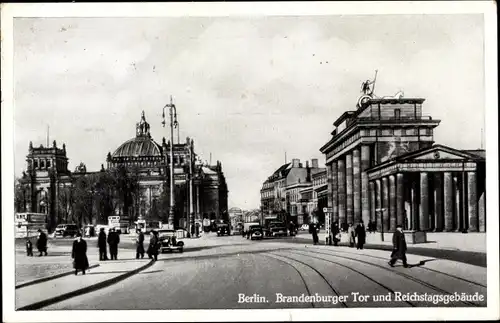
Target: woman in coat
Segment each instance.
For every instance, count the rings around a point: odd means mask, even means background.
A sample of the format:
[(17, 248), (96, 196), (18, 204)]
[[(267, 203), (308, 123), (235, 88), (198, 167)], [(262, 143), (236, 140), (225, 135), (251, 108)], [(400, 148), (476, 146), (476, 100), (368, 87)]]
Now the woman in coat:
[(47, 255), (47, 236), (40, 228), (38, 231), (38, 238), (36, 243), (38, 251), (39, 251), (39, 258), (43, 253), (46, 257)]
[(88, 259), (86, 254), (87, 250), (87, 245), (86, 241), (82, 239), (81, 233), (77, 233), (77, 239), (73, 242), (72, 255), (73, 262), (75, 271), (75, 275), (77, 275), (80, 269), (85, 276), (85, 270), (89, 269), (89, 264)]

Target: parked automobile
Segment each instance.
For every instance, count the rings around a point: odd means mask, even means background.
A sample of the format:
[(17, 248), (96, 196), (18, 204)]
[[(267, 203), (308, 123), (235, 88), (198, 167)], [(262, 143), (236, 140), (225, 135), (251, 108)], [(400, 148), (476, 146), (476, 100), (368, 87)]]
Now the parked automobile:
[(269, 236), (286, 236), (288, 235), (288, 231), (286, 226), (285, 223), (278, 221), (272, 221), (271, 223), (270, 221), (268, 228), (267, 227), (267, 232)]
[(172, 251), (176, 250), (183, 253), (184, 244), (183, 239), (184, 234), (179, 233), (185, 233), (181, 231), (177, 231), (170, 229), (158, 229), (158, 234), (160, 246), (160, 250), (163, 254), (166, 251)]
[(249, 232), (251, 227), (254, 226), (261, 225), (257, 222), (246, 222), (248, 223), (244, 223), (242, 231), (242, 236), (245, 237), (247, 236)]
[(247, 235), (247, 239), (254, 240), (260, 239), (259, 240), (263, 239), (263, 235), (264, 235), (262, 226), (258, 225), (254, 225), (250, 227)]
[(68, 236), (73, 237), (79, 232), (78, 228), (76, 224), (59, 224), (56, 228), (54, 232), (54, 237), (59, 236), (64, 237)]
[(307, 224), (302, 224), (302, 226), (300, 228), (301, 231), (308, 231), (309, 229), (309, 225)]
[(230, 235), (230, 229), (228, 224), (217, 224), (217, 236)]

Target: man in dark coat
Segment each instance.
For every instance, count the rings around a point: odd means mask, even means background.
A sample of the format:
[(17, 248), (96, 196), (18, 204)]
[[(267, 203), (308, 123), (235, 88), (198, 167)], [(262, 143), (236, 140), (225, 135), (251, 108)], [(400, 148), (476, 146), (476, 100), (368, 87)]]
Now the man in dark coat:
[(113, 227), (109, 232), (107, 241), (109, 245), (110, 254), (111, 260), (117, 260), (118, 249), (118, 245), (120, 241), (119, 235), (118, 234)]
[(332, 227), (332, 232), (333, 242), (334, 246), (338, 246), (338, 242), (340, 241), (340, 231), (339, 227), (338, 222), (334, 222), (333, 226)]
[(104, 228), (101, 228), (98, 236), (98, 240), (99, 256), (99, 260), (103, 261), (104, 260), (108, 260), (107, 253), (107, 246), (106, 241), (107, 243), (106, 234)]
[(357, 238), (357, 249), (363, 249), (363, 245), (365, 244), (366, 240), (366, 230), (362, 219), (359, 223), (355, 230), (355, 235)]
[(394, 265), (398, 259), (401, 259), (405, 268), (409, 267), (408, 266), (407, 264), (406, 251), (407, 247), (404, 234), (403, 235), (402, 229), (402, 225), (397, 225), (396, 230), (393, 235), (393, 251), (391, 255), (391, 260), (389, 261), (389, 265), (394, 268)]
[(26, 240), (26, 246), (27, 256), (33, 256), (33, 246), (31, 241), (28, 237)]
[(77, 239), (73, 243), (72, 251), (72, 255), (73, 263), (75, 271), (75, 275), (77, 275), (80, 269), (85, 276), (85, 270), (89, 269), (89, 264), (88, 259), (86, 253), (87, 249), (87, 245), (86, 241), (82, 239), (81, 233), (77, 233)]
[(150, 238), (149, 246), (147, 252), (148, 256), (150, 259), (154, 259), (154, 261), (157, 261), (158, 253), (158, 243), (159, 245), (158, 237), (156, 231), (151, 231)]
[(136, 259), (139, 259), (139, 255), (141, 259), (143, 259), (145, 251), (144, 248), (144, 235), (141, 229), (139, 229), (138, 232), (138, 236), (136, 240)]
[(290, 221), (289, 226), (289, 235), (291, 236), (295, 236), (296, 231), (295, 230), (295, 225), (293, 221)]
[(312, 234), (313, 242), (314, 245), (318, 244), (319, 240), (317, 232), (317, 224), (315, 223), (311, 223), (310, 225), (310, 229)]
[(41, 254), (45, 254), (46, 257), (47, 255), (47, 236), (40, 228), (38, 231), (37, 248), (39, 252), (39, 257), (43, 255)]

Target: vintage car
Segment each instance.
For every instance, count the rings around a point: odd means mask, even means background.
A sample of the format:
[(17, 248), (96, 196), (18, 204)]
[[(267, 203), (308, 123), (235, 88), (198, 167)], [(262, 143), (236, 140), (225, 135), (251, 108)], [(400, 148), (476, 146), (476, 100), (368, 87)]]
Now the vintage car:
[(159, 250), (163, 253), (166, 251), (172, 251), (176, 250), (183, 253), (184, 244), (183, 240), (184, 234), (180, 234), (185, 232), (181, 230), (162, 229), (157, 230), (158, 234), (159, 242), (160, 246)]
[(286, 236), (288, 235), (288, 231), (286, 226), (285, 223), (277, 221), (273, 221), (269, 223), (269, 227), (267, 229), (267, 233), (271, 236)]
[(230, 229), (228, 224), (217, 224), (217, 236), (230, 235)]
[(76, 224), (59, 224), (56, 228), (54, 234), (54, 236), (59, 236), (64, 237), (68, 236), (73, 237), (79, 232), (78, 228)]
[(261, 225), (257, 222), (246, 222), (248, 223), (244, 223), (242, 231), (242, 236), (245, 237), (247, 236), (249, 232), (251, 227), (257, 225), (257, 226)]
[(251, 225), (247, 233), (247, 239), (253, 240), (256, 239), (263, 239), (263, 230), (262, 226), (258, 225)]

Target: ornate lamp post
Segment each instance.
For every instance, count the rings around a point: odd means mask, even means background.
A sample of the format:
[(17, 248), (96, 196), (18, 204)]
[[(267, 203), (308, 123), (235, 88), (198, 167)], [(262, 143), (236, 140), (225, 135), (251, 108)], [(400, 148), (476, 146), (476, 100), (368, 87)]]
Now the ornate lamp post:
[(170, 97), (170, 104), (168, 104), (163, 107), (163, 111), (162, 115), (163, 119), (162, 124), (164, 128), (166, 123), (165, 118), (165, 109), (168, 108), (170, 113), (170, 128), (171, 132), (170, 141), (170, 207), (168, 219), (168, 225), (171, 229), (174, 224), (174, 208), (175, 204), (174, 199), (174, 161), (173, 154), (174, 132), (174, 127), (178, 127), (178, 124), (176, 114), (176, 107), (172, 101), (172, 97)]
[(191, 139), (189, 143), (189, 175), (188, 173), (189, 179), (189, 222), (188, 220), (189, 225), (188, 229), (190, 233), (190, 237), (191, 236), (195, 233), (195, 224), (194, 205), (193, 201), (194, 197), (193, 190), (194, 181), (193, 166), (194, 161), (193, 156), (193, 140)]

